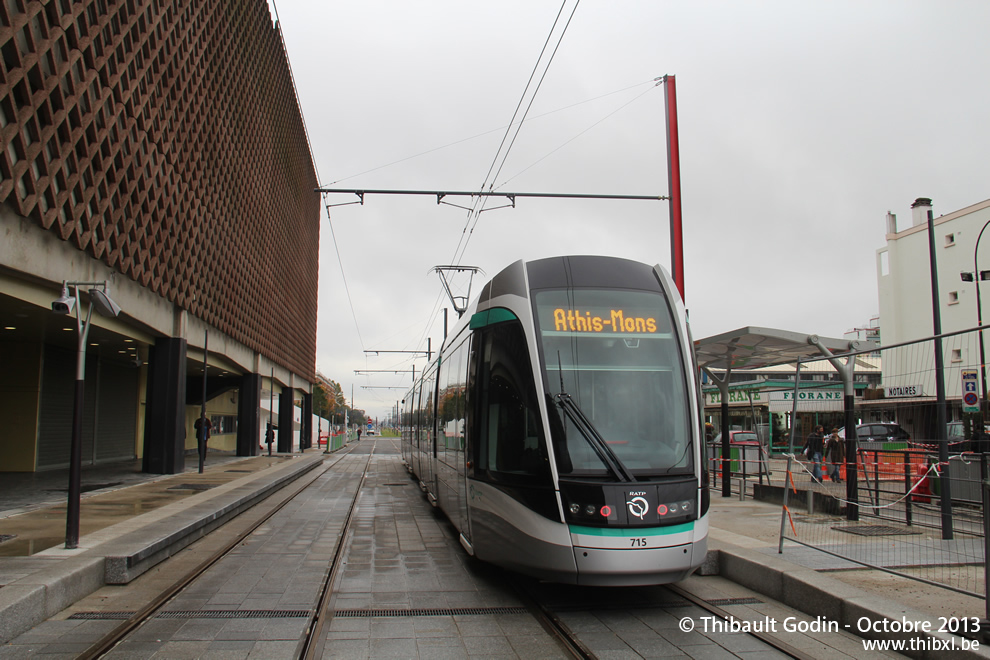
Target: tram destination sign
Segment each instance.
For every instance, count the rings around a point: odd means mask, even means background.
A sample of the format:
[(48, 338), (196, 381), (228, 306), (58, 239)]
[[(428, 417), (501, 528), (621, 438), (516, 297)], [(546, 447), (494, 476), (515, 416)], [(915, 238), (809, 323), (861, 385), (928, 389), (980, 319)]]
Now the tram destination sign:
[(598, 310), (578, 309), (558, 307), (552, 310), (554, 331), (561, 332), (584, 333), (638, 333), (653, 334), (658, 332), (658, 324), (656, 317), (631, 313), (623, 309)]

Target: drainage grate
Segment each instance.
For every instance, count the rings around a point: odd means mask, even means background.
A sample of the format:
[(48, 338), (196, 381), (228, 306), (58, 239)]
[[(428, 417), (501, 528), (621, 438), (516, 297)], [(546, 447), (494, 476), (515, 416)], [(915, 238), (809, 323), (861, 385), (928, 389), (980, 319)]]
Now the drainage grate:
[[(304, 618), (310, 615), (309, 610), (199, 610), (195, 611), (166, 611), (158, 613), (154, 618), (167, 619), (265, 619), (288, 618)], [(132, 611), (111, 611), (97, 612), (79, 612), (68, 617), (72, 619), (101, 620), (126, 620), (136, 613)]]
[(382, 485), (385, 486), (406, 486), (410, 484), (406, 483), (386, 483)]
[(225, 472), (238, 473), (251, 473), (252, 471), (253, 470), (237, 469), (227, 469), (229, 470), (225, 470)]
[(898, 527), (879, 525), (863, 525), (861, 526), (837, 526), (832, 529), (862, 536), (910, 535), (919, 535), (923, 532), (908, 530)]
[(408, 617), (488, 615), (495, 614), (525, 614), (529, 611), (524, 607), (486, 607), (482, 608), (427, 608), (405, 609), (370, 609), (336, 610), (334, 617), (347, 618)]
[(16, 535), (0, 534), (0, 543), (1, 543), (12, 540), (16, 538)]
[[(85, 493), (114, 487), (122, 485), (123, 482), (110, 482), (112, 483), (94, 484), (81, 484), (80, 489), (80, 493)], [(68, 488), (62, 489), (49, 489), (48, 492), (68, 493)]]
[(132, 611), (96, 611), (94, 612), (78, 612), (71, 615), (68, 619), (83, 620), (124, 620), (128, 619), (136, 613)]
[(765, 601), (751, 597), (745, 597), (741, 598), (709, 599), (704, 602), (719, 607), (738, 605), (762, 604)]
[(307, 610), (203, 610), (201, 611), (162, 611), (154, 618), (165, 619), (268, 619), (291, 618), (307, 618), (311, 612)]
[(217, 484), (199, 483), (193, 484), (182, 484), (174, 486), (168, 488), (168, 490), (185, 490), (204, 491), (217, 486)]
[(685, 600), (661, 600), (634, 604), (613, 602), (599, 602), (593, 603), (581, 602), (565, 604), (552, 604), (551, 608), (556, 612), (570, 612), (616, 610), (627, 611), (650, 609), (668, 609), (688, 607), (692, 604)]

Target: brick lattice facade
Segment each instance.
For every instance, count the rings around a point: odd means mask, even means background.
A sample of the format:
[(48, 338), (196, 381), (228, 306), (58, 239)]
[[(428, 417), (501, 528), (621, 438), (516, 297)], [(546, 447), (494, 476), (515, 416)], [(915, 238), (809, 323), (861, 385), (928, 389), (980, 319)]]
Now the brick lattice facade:
[(0, 0), (0, 200), (18, 213), (251, 348), (312, 381), (315, 369), (319, 218), (317, 180), (282, 41), (263, 0)]

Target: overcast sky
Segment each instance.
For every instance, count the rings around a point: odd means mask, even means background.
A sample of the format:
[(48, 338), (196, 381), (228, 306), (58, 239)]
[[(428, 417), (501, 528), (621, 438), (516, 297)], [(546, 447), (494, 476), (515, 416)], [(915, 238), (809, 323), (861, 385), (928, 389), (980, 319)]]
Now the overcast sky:
[[(494, 183), (501, 191), (663, 195), (668, 193), (663, 88), (652, 81), (665, 74), (676, 75), (680, 132), (686, 298), (696, 339), (751, 325), (839, 337), (878, 314), (875, 251), (885, 245), (885, 213), (893, 210), (902, 228), (910, 225), (910, 204), (916, 197), (931, 197), (936, 217), (989, 198), (990, 88), (984, 77), (990, 58), (990, 2), (972, 1), (725, 2), (638, 0), (583, 0), (576, 11), (511, 152)], [(519, 1), (277, 0), (277, 8), (321, 183), (324, 187), (478, 191), (561, 7), (559, 1)], [(354, 375), (354, 370), (411, 369), (407, 354), (366, 355), (365, 351), (425, 350), (427, 335), (439, 346), (441, 284), (431, 267), (454, 261), (469, 213), (425, 197), (366, 196), (364, 205), (342, 206), (322, 215), (317, 369), (354, 392), (355, 406), (383, 417), (400, 398), (411, 374)], [(515, 208), (483, 212), (458, 262), (482, 268), (489, 278), (513, 261), (565, 254), (606, 254), (670, 267), (668, 203), (518, 199)], [(353, 202), (356, 197), (336, 195), (331, 203)], [(487, 277), (477, 278), (473, 298)]]

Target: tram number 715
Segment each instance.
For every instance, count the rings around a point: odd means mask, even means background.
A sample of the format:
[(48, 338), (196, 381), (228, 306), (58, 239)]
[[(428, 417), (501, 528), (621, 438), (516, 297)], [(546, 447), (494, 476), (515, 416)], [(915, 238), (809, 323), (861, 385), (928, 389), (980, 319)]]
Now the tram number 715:
[(647, 547), (647, 538), (644, 537), (640, 538), (630, 538), (631, 543), (631, 547)]

